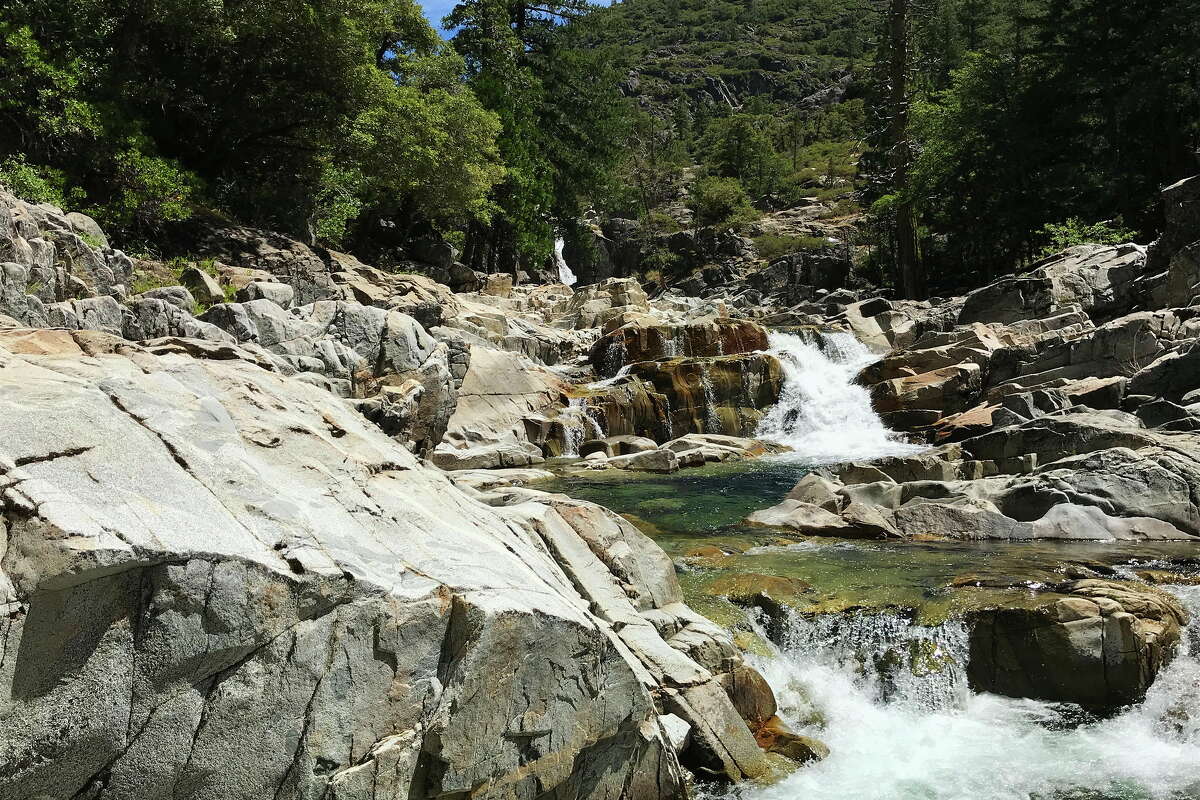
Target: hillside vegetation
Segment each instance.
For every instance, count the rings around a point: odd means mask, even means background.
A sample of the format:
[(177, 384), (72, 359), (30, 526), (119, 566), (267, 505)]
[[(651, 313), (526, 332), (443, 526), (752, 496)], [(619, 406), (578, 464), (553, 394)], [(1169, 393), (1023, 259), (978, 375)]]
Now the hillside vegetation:
[[(445, 19), (453, 39), (442, 43), (412, 0), (226, 0), (203, 4), (29, 0), (0, 7), (0, 181), (23, 195), (92, 213), (124, 247), (151, 252), (173, 239), (165, 230), (205, 220), (251, 224), (345, 250), (385, 267), (408, 263), (432, 241), (476, 272), (553, 279), (552, 250), (556, 235), (580, 238), (584, 219), (633, 219), (646, 244), (683, 229), (744, 230), (758, 215), (820, 203), (829, 217), (852, 221), (861, 277), (913, 297), (965, 288), (1021, 267), (1062, 242), (1153, 237), (1158, 189), (1195, 171), (1200, 143), (1200, 89), (1194, 43), (1200, 39), (1200, 0), (1121, 4), (1098, 0), (632, 0), (599, 9), (578, 0), (531, 5), (513, 0), (463, 0)], [(656, 246), (640, 246), (636, 274), (660, 271), (668, 257)], [(779, 255), (789, 243), (763, 240), (764, 252)], [(773, 232), (809, 248), (802, 232)]]

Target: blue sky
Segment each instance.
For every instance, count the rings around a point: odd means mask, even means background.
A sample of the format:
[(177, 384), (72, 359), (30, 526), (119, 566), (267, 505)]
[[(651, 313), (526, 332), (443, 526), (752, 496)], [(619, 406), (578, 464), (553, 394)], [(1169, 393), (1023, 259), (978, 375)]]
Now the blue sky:
[(422, 7), (427, 18), (434, 28), (445, 38), (448, 34), (441, 29), (441, 20), (456, 4), (458, 0), (421, 0), (419, 3)]
[[(457, 4), (458, 0), (418, 0), (418, 3), (422, 8), (427, 19), (443, 38), (448, 38), (449, 33), (441, 29), (441, 19)], [(611, 0), (593, 0), (593, 4), (609, 5)]]

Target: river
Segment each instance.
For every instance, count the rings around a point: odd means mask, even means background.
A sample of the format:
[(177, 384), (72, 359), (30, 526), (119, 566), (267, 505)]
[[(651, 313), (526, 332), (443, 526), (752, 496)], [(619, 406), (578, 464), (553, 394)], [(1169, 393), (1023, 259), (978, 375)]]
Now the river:
[[(747, 513), (776, 503), (813, 465), (910, 453), (920, 449), (888, 430), (871, 409), (867, 392), (852, 379), (873, 356), (851, 336), (834, 334), (818, 341), (774, 333), (769, 344), (784, 365), (786, 382), (782, 401), (764, 418), (758, 434), (796, 449), (783, 457), (655, 475), (608, 472), (570, 475), (548, 488), (605, 504), (634, 521), (675, 558), (688, 602), (720, 623), (756, 636), (749, 659), (768, 678), (780, 702), (780, 715), (797, 731), (823, 740), (832, 755), (768, 787), (701, 788), (704, 797), (752, 800), (1195, 800), (1200, 797), (1200, 620), (1187, 629), (1178, 656), (1158, 678), (1144, 702), (1101, 720), (1074, 706), (972, 693), (966, 684), (967, 629), (962, 616), (972, 609), (1031, 596), (1030, 585), (1060, 579), (1064, 565), (1085, 564), (1131, 578), (1135, 568), (1196, 563), (1194, 544), (1091, 542), (906, 542), (797, 538), (742, 523)], [(784, 623), (768, 625), (712, 590), (721, 580), (742, 573), (787, 577), (810, 587), (793, 598)], [(1200, 614), (1200, 586), (1169, 586), (1195, 616)]]

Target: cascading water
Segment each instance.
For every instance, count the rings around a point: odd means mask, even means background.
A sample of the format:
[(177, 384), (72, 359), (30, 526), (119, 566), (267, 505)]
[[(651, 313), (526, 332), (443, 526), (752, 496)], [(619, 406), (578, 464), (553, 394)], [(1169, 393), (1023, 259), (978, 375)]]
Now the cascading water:
[(560, 237), (555, 239), (554, 250), (554, 258), (557, 268), (560, 282), (568, 286), (574, 286), (578, 279), (567, 263), (563, 254), (565, 243), (564, 239)]
[(781, 715), (796, 731), (822, 739), (832, 750), (828, 759), (799, 770), (772, 787), (736, 787), (731, 793), (744, 800), (1164, 800), (1200, 799), (1200, 587), (1168, 587), (1179, 596), (1194, 618), (1174, 661), (1161, 673), (1143, 702), (1107, 719), (1089, 718), (1073, 706), (971, 693), (965, 683), (966, 629), (955, 621), (936, 628), (918, 627), (899, 617), (882, 615), (827, 615), (811, 620), (792, 619), (785, 627), (774, 657), (752, 659), (776, 690)]
[(578, 457), (580, 447), (587, 438), (603, 438), (604, 434), (598, 422), (589, 414), (587, 397), (569, 399), (568, 408), (563, 409), (558, 418), (562, 425), (564, 434), (563, 451), (562, 456), (567, 457)]
[(703, 422), (706, 434), (721, 434), (723, 430), (723, 424), (716, 410), (714, 387), (711, 378), (707, 364), (701, 364), (700, 371), (700, 386), (702, 391), (704, 403), (704, 417)]
[(789, 457), (815, 464), (862, 460), (915, 453), (922, 447), (905, 442), (900, 435), (888, 429), (872, 408), (869, 391), (854, 381), (858, 372), (878, 358), (850, 333), (823, 333), (819, 344), (793, 334), (771, 333), (768, 340), (769, 352), (779, 359), (783, 368), (784, 382), (780, 400), (761, 420), (756, 433), (757, 437), (789, 446), (794, 452)]

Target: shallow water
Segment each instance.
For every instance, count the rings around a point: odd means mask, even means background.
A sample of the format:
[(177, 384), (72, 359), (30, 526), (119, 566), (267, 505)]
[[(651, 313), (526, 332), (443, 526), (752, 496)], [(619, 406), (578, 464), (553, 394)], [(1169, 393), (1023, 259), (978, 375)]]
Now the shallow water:
[[(1063, 581), (1066, 565), (1079, 564), (1106, 571), (1113, 566), (1126, 575), (1133, 569), (1200, 556), (1200, 548), (1189, 542), (1072, 542), (1044, 540), (1035, 542), (973, 541), (904, 542), (790, 536), (787, 531), (742, 524), (750, 513), (777, 503), (807, 470), (804, 465), (773, 459), (692, 468), (668, 475), (606, 471), (565, 477), (538, 487), (603, 504), (632, 520), (682, 565), (681, 584), (698, 609), (727, 622), (730, 612), (726, 603), (707, 594), (706, 587), (735, 572), (793, 577), (812, 585), (812, 590), (798, 597), (800, 611), (832, 611), (852, 607), (913, 609), (922, 620), (940, 620), (961, 611), (1002, 601), (1011, 603), (1032, 594), (1029, 588), (999, 589), (1002, 584)], [(705, 545), (719, 547), (730, 555), (704, 557)], [(954, 582), (985, 584), (951, 588)]]
[[(1040, 602), (1037, 590), (1085, 570), (1131, 578), (1140, 567), (1196, 570), (1200, 549), (1193, 543), (945, 541), (856, 541), (798, 536), (743, 523), (749, 513), (776, 504), (814, 464), (871, 459), (918, 450), (882, 424), (853, 375), (872, 358), (852, 337), (827, 336), (815, 344), (794, 336), (771, 335), (771, 348), (784, 364), (786, 383), (781, 403), (764, 418), (758, 434), (796, 448), (790, 456), (692, 469), (666, 476), (615, 471), (571, 475), (538, 487), (597, 502), (627, 516), (675, 558), (687, 601), (716, 621), (748, 633), (749, 658), (775, 689), (782, 717), (794, 730), (826, 742), (832, 755), (771, 785), (700, 786), (703, 800), (1200, 800), (1200, 586), (1167, 587), (1183, 600), (1195, 618), (1174, 661), (1160, 674), (1144, 702), (1101, 720), (1074, 706), (971, 693), (967, 679), (968, 632), (963, 614), (979, 607)], [(714, 584), (739, 573), (792, 578), (792, 594), (770, 622), (731, 604)]]
[[(1200, 800), (1200, 618), (1186, 631), (1181, 653), (1159, 677), (1144, 702), (1108, 719), (1095, 719), (1076, 707), (969, 692), (965, 670), (968, 632), (957, 615), (970, 608), (1037, 597), (1029, 588), (951, 587), (955, 579), (970, 575), (984, 582), (1063, 580), (1064, 564), (1084, 564), (1129, 576), (1134, 569), (1195, 560), (1200, 550), (1190, 543), (1042, 542), (890, 542), (781, 538), (781, 531), (740, 524), (749, 512), (776, 503), (806, 469), (794, 463), (760, 460), (660, 475), (604, 473), (562, 479), (547, 487), (604, 504), (628, 516), (676, 558), (688, 602), (721, 623), (756, 629), (759, 652), (748, 657), (775, 688), (781, 716), (797, 731), (824, 741), (833, 753), (828, 759), (800, 770), (775, 785), (701, 789), (701, 797), (722, 800)], [(775, 642), (741, 610), (705, 591), (714, 581), (737, 571), (793, 577), (812, 583), (812, 591), (800, 596), (783, 631), (774, 630)], [(1170, 587), (1200, 617), (1200, 587)], [(684, 558), (701, 546), (715, 544), (735, 553), (716, 557)]]

